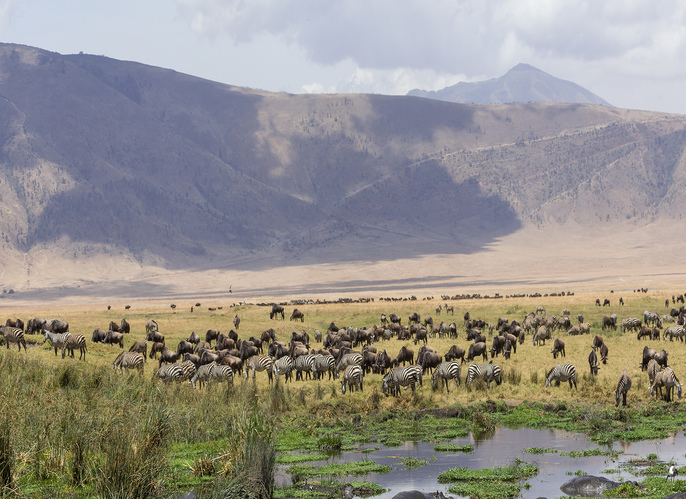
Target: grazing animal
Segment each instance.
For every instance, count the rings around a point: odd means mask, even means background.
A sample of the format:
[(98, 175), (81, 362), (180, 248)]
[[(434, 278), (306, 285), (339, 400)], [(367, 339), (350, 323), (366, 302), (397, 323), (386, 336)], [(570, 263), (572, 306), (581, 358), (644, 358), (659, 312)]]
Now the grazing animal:
[(335, 358), (331, 355), (324, 355), (318, 354), (315, 355), (314, 370), (314, 377), (318, 380), (323, 378), (324, 374), (328, 372), (329, 378), (330, 381), (332, 377), (337, 378), (337, 373), (335, 369)]
[(533, 346), (541, 345), (545, 345), (545, 339), (551, 339), (550, 331), (547, 326), (544, 325), (539, 327), (533, 337)]
[(304, 322), (304, 313), (298, 309), (294, 309), (290, 317), (290, 321), (296, 321), (301, 320), (299, 321)]
[(648, 363), (647, 369), (647, 373), (649, 378), (650, 384), (652, 385), (655, 379), (655, 376), (660, 372), (660, 368), (656, 361), (654, 359), (650, 359)]
[(637, 331), (641, 328), (642, 323), (640, 319), (633, 317), (622, 320), (620, 327), (620, 332), (633, 331)]
[(305, 372), (305, 379), (310, 378), (314, 379), (313, 373), (314, 371), (315, 356), (311, 354), (302, 355), (295, 358), (294, 362), (296, 374), (296, 381), (303, 380), (303, 372)]
[(603, 343), (600, 347), (600, 352), (601, 360), (603, 364), (607, 364), (608, 356), (608, 348), (607, 344)]
[(292, 380), (292, 372), (295, 367), (293, 360), (288, 356), (284, 356), (273, 361), (272, 368), (274, 376), (278, 383), (278, 379), (281, 374), (285, 375), (286, 382)]
[(152, 319), (148, 318), (146, 318), (145, 325), (146, 335), (152, 331), (157, 331), (159, 330), (157, 322)]
[(574, 386), (574, 388), (577, 388), (576, 381), (576, 371), (573, 364), (562, 364), (554, 367), (547, 373), (546, 378), (545, 386), (549, 388), (554, 380), (557, 386), (559, 386), (560, 382), (569, 381), (570, 389)]
[(546, 312), (546, 310), (544, 306), (538, 306), (537, 305), (535, 314), (539, 314), (539, 313), (545, 316)]
[(444, 356), (446, 361), (453, 361), (460, 358), (460, 363), (464, 363), (465, 359), (464, 357), (466, 352), (465, 349), (456, 345), (452, 345), (449, 350)]
[(449, 380), (453, 378), (457, 386), (461, 385), (460, 384), (461, 364), (453, 361), (448, 361), (440, 364), (434, 371), (432, 375), (432, 386), (434, 390), (438, 388), (438, 379), (441, 379), (441, 385), (445, 384), (446, 391), (449, 393)]
[(351, 365), (346, 368), (343, 377), (341, 381), (341, 390), (344, 395), (346, 392), (346, 385), (349, 389), (352, 393), (356, 387), (361, 391), (363, 391), (363, 372), (361, 367), (357, 365)]
[(195, 389), (198, 382), (199, 388), (202, 389), (204, 384), (209, 382), (210, 376), (211, 371), (216, 364), (217, 363), (213, 362), (212, 363), (201, 365), (196, 371), (189, 381), (190, 386)]
[(49, 340), (54, 348), (55, 356), (57, 356), (57, 350), (62, 348), (66, 340), (70, 335), (70, 333), (66, 333), (60, 334), (50, 332), (44, 329), (44, 343)]
[(179, 382), (183, 381), (184, 377), (184, 373), (182, 368), (177, 364), (170, 364), (159, 367), (155, 372), (153, 376), (160, 379), (166, 383), (175, 382)]
[(483, 380), (487, 384), (487, 388), (490, 389), (490, 382), (495, 381), (497, 386), (502, 383), (502, 374), (501, 369), (498, 365), (490, 363), (488, 364), (476, 364), (474, 363), (469, 365), (466, 379), (466, 383), (469, 388), (474, 379), (479, 378)]
[(686, 334), (686, 330), (684, 326), (676, 325), (671, 325), (664, 330), (663, 337), (663, 341), (666, 341), (668, 335), (671, 342), (673, 338), (676, 337), (683, 342)]
[(591, 349), (588, 359), (589, 364), (591, 373), (591, 375), (597, 375), (600, 368), (598, 364), (597, 356), (595, 350)]
[[(6, 346), (6, 349), (9, 349), (9, 343), (16, 343), (18, 347), (19, 351), (21, 351), (21, 347), (23, 346), (26, 353), (26, 342), (24, 336), (24, 331), (20, 328), (8, 326), (2, 326), (0, 329), (0, 333), (4, 338)], [(56, 355), (56, 348), (55, 353)]]
[(151, 347), (149, 358), (154, 359), (156, 359), (157, 352), (161, 352), (164, 347), (165, 347), (163, 343), (159, 342), (154, 342)]
[(413, 392), (417, 383), (422, 384), (421, 368), (414, 366), (408, 366), (406, 367), (397, 367), (389, 371), (382, 379), (382, 391), (385, 395), (389, 393), (397, 397), (400, 395), (400, 386), (405, 387), (410, 386)]
[(628, 370), (624, 369), (621, 373), (619, 379), (615, 394), (616, 403), (616, 407), (618, 407), (620, 402), (620, 397), (622, 400), (622, 404), (624, 408), (627, 404), (626, 400), (628, 392), (631, 387), (631, 379), (630, 374)]
[(160, 352), (159, 366), (161, 367), (163, 363), (173, 364), (177, 362), (179, 358), (179, 354), (165, 346)]
[(603, 307), (606, 306), (610, 306), (611, 304), (610, 305), (610, 300), (608, 299), (604, 299), (603, 303)]
[(123, 372), (123, 369), (137, 369), (142, 376), (144, 369), (144, 360), (141, 354), (135, 352), (131, 352), (123, 351), (116, 357), (113, 363), (113, 367), (115, 370), (118, 369)]
[(273, 381), (273, 375), (272, 371), (273, 367), (273, 362), (271, 358), (267, 356), (260, 356), (254, 355), (247, 359), (247, 360), (244, 364), (245, 368), (244, 375), (247, 380), (248, 378), (248, 374), (251, 369), (252, 373), (253, 380), (255, 380), (255, 376), (257, 371), (266, 371), (270, 385)]
[(130, 347), (129, 352), (133, 352), (138, 353), (142, 355), (146, 363), (147, 363), (147, 342), (143, 340), (138, 340), (140, 341), (137, 341)]
[(186, 341), (195, 345), (196, 345), (200, 342), (200, 338), (198, 334), (194, 331), (193, 330), (189, 337)]
[(671, 367), (665, 367), (662, 373), (662, 382), (664, 386), (665, 390), (665, 401), (670, 402), (672, 401), (672, 391), (674, 390), (679, 399), (683, 398), (682, 397), (682, 386), (676, 376)]
[(476, 343), (472, 343), (469, 348), (467, 357), (467, 361), (469, 362), (473, 361), (476, 356), (482, 355), (484, 361), (488, 361), (488, 353), (487, 346), (485, 342), (480, 342)]
[(127, 319), (122, 319), (120, 325), (120, 331), (125, 334), (129, 334), (130, 332), (130, 324), (125, 320)]
[(285, 320), (285, 312), (283, 306), (277, 304), (273, 304), (270, 313), (270, 319), (278, 319), (278, 315), (281, 315), (282, 320)]
[(208, 329), (205, 336), (205, 341), (210, 344), (210, 348), (211, 347), (211, 343), (212, 341), (216, 341), (219, 337), (220, 331), (215, 329)]
[(124, 334), (110, 330), (109, 330), (106, 335), (103, 343), (111, 345), (118, 344), (123, 350), (124, 346)]
[(234, 327), (237, 329), (239, 329), (240, 321), (239, 315), (235, 314), (233, 320)]
[(78, 360), (85, 360), (87, 349), (85, 336), (81, 334), (71, 335), (67, 337), (63, 344), (62, 349), (62, 356), (63, 360), (68, 350), (70, 357), (74, 358), (74, 350), (79, 348), (80, 355)]
[(556, 359), (558, 354), (561, 354), (562, 357), (566, 357), (565, 344), (563, 341), (558, 338), (557, 337), (554, 341), (553, 348), (551, 352), (553, 355), (554, 359)]

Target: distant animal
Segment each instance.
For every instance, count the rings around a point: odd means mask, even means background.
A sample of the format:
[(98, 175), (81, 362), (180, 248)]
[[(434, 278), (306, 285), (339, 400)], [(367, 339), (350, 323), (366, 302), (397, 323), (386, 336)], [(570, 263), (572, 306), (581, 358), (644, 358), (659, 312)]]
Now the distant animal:
[(283, 306), (277, 304), (273, 304), (270, 313), (270, 319), (278, 319), (278, 315), (281, 315), (282, 320), (285, 320), (285, 312)]
[(237, 329), (239, 329), (240, 321), (239, 315), (235, 314), (233, 320), (234, 327)]
[(300, 311), (300, 310), (296, 308), (293, 311), (290, 318), (291, 321), (295, 321), (299, 320), (304, 323), (304, 313)]
[(627, 406), (626, 405), (627, 396), (628, 392), (631, 387), (631, 379), (630, 374), (628, 370), (625, 369), (621, 372), (615, 394), (616, 402), (616, 407), (618, 407), (620, 402), (621, 397), (623, 407)]

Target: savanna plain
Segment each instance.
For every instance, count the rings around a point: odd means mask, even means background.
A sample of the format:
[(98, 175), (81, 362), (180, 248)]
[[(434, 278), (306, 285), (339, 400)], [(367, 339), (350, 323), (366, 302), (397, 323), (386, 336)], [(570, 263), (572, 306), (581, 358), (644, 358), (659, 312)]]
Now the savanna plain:
[[(618, 325), (627, 316), (642, 319), (645, 310), (664, 316), (682, 304), (671, 301), (683, 292), (648, 290), (531, 297), (525, 296), (450, 300), (416, 294), (416, 300), (329, 303), (285, 304), (285, 320), (269, 318), (270, 305), (232, 303), (230, 296), (197, 305), (195, 301), (169, 303), (137, 302), (111, 304), (6, 306), (2, 308), (5, 318), (56, 318), (68, 321), (71, 334), (83, 334), (87, 340), (86, 359), (64, 357), (39, 335), (26, 334), (28, 349), (18, 352), (15, 345), (0, 350), (1, 396), (0, 427), (0, 479), (4, 494), (19, 497), (178, 497), (191, 491), (198, 497), (340, 497), (341, 487), (326, 487), (332, 479), (377, 472), (372, 463), (322, 470), (302, 463), (320, 461), (327, 453), (356, 448), (363, 444), (398, 445), (406, 440), (444, 443), (469, 434), (489, 434), (496, 426), (554, 428), (586, 433), (597, 443), (661, 438), (682, 430), (686, 417), (683, 400), (666, 401), (650, 396), (648, 375), (640, 369), (644, 346), (668, 352), (669, 364), (680, 379), (686, 376), (686, 347), (682, 341), (637, 339), (636, 333), (622, 332)], [(339, 328), (379, 325), (381, 315), (395, 313), (407, 324), (410, 313), (433, 318), (434, 324), (456, 322), (457, 338), (430, 336), (427, 343), (443, 356), (453, 344), (468, 350), (463, 314), (495, 325), (500, 317), (522, 322), (526, 314), (541, 306), (557, 318), (567, 309), (574, 325), (579, 314), (591, 325), (589, 334), (567, 337), (565, 329), (556, 329), (544, 346), (535, 346), (530, 332), (509, 359), (488, 357), (502, 368), (503, 383), (465, 385), (468, 363), (463, 364), (460, 384), (433, 387), (429, 371), (415, 391), (404, 388), (396, 398), (382, 392), (382, 373), (365, 373), (363, 390), (342, 392), (340, 379), (268, 380), (266, 372), (257, 372), (254, 379), (237, 373), (233, 382), (192, 388), (189, 383), (164, 383), (154, 377), (159, 361), (148, 358), (143, 373), (115, 371), (112, 365), (121, 347), (91, 342), (92, 330), (126, 319), (132, 330), (124, 339), (124, 350), (145, 337), (145, 319), (155, 319), (168, 347), (173, 350), (195, 330), (203, 341), (209, 328), (227, 333), (233, 328), (244, 341), (273, 327), (277, 341), (289, 342), (292, 332), (308, 331), (313, 350), (323, 346), (314, 340), (316, 329), (325, 333), (333, 321)], [(577, 388), (564, 384), (545, 387), (546, 373), (557, 364), (574, 363), (577, 373)], [(659, 497), (682, 490), (680, 483), (660, 478), (662, 486), (623, 489), (624, 497)], [(601, 335), (608, 348), (608, 360), (594, 377), (590, 372), (588, 360), (594, 335)], [(394, 358), (403, 345), (417, 353), (422, 343), (394, 338), (371, 344)], [(627, 407), (615, 407), (615, 392), (621, 370), (628, 369), (632, 380)], [(280, 465), (293, 476), (293, 486), (275, 487), (274, 471)], [(372, 495), (378, 492), (371, 483), (352, 481), (358, 495)], [(554, 359), (551, 350), (555, 337), (565, 342), (566, 356)], [(617, 330), (601, 330), (603, 316), (618, 315)], [(294, 307), (304, 312), (304, 322), (288, 321)], [(318, 489), (301, 487), (305, 481), (323, 485)], [(596, 299), (611, 301), (609, 306), (596, 306)], [(234, 329), (233, 316), (240, 317), (240, 328)], [(484, 327), (489, 351), (493, 339)], [(454, 314), (446, 313), (446, 305), (454, 307)]]

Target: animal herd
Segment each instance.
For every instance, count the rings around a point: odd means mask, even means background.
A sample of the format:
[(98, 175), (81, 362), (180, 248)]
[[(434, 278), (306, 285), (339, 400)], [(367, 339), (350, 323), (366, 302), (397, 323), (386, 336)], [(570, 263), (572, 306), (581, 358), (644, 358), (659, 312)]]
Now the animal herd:
[[(271, 383), (283, 375), (286, 382), (307, 380), (340, 379), (342, 393), (364, 390), (365, 376), (373, 372), (381, 376), (381, 389), (384, 394), (400, 396), (404, 389), (422, 387), (424, 375), (430, 375), (433, 389), (447, 389), (453, 381), (456, 388), (461, 386), (462, 364), (468, 363), (463, 385), (469, 388), (475, 380), (481, 380), (486, 388), (503, 383), (503, 370), (493, 361), (500, 355), (506, 363), (530, 335), (533, 347), (543, 346), (551, 340), (553, 360), (567, 357), (566, 345), (561, 336), (591, 335), (591, 326), (580, 313), (574, 319), (566, 308), (561, 316), (549, 315), (544, 306), (537, 306), (534, 311), (515, 318), (501, 317), (493, 324), (465, 312), (462, 324), (441, 321), (435, 324), (433, 318), (414, 312), (406, 320), (394, 313), (380, 315), (378, 325), (339, 327), (332, 321), (325, 332), (314, 330), (311, 344), (309, 332), (292, 332), (287, 341), (278, 341), (273, 327), (243, 340), (232, 328), (227, 335), (216, 329), (207, 329), (203, 339), (194, 331), (174, 348), (168, 346), (157, 322), (149, 317), (145, 322), (145, 336), (124, 349), (124, 338), (131, 333), (131, 326), (124, 318), (119, 323), (111, 321), (106, 329), (95, 328), (90, 342), (119, 346), (120, 351), (112, 363), (115, 370), (135, 370), (142, 374), (149, 359), (159, 360), (153, 376), (166, 381), (187, 381), (194, 389), (213, 381), (224, 381), (232, 385), (236, 376), (255, 379), (257, 373), (265, 373)], [(85, 360), (88, 349), (85, 335), (69, 333), (69, 323), (58, 319), (45, 320), (36, 318), (25, 323), (19, 319), (8, 319), (0, 332), (7, 346), (14, 344), (26, 351), (25, 334), (43, 334), (43, 344), (49, 343), (57, 356), (59, 349), (63, 358), (79, 350), (79, 360)], [(686, 313), (683, 306), (661, 317), (655, 312), (645, 311), (642, 318), (628, 317), (621, 320), (614, 314), (602, 318), (600, 331), (616, 331), (619, 322), (621, 333), (636, 332), (638, 340), (685, 341), (684, 317)], [(666, 350), (657, 351), (645, 345), (641, 359), (641, 370), (647, 372), (651, 396), (662, 396), (666, 402), (681, 396), (681, 383), (668, 363)], [(577, 388), (577, 370), (572, 362), (551, 366), (546, 370), (545, 387), (567, 382), (571, 388)], [(591, 377), (609, 362), (609, 350), (600, 333), (592, 337), (588, 359)], [(632, 383), (629, 371), (621, 368), (615, 394), (615, 403), (625, 405)], [(435, 338), (457, 340), (462, 334), (469, 344), (455, 345), (440, 353), (428, 343)], [(273, 305), (269, 313), (270, 319), (285, 319), (284, 306)], [(454, 315), (454, 306), (447, 304), (434, 308), (435, 314)], [(290, 320), (304, 322), (305, 314), (296, 308), (290, 315)], [(396, 355), (388, 354), (394, 339), (402, 343)], [(237, 313), (231, 321), (237, 331), (241, 322)], [(662, 330), (665, 322), (674, 323)], [(416, 355), (411, 345), (419, 346)]]

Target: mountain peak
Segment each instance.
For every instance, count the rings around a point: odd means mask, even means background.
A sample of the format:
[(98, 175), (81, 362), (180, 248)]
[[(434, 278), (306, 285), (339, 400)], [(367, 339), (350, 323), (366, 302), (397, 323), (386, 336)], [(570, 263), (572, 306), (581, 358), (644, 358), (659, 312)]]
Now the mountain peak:
[(557, 78), (526, 63), (519, 63), (501, 77), (479, 82), (469, 83), (462, 82), (436, 91), (426, 91), (417, 89), (410, 91), (408, 95), (458, 103), (489, 104), (539, 102), (576, 103), (602, 105), (613, 107), (608, 102), (584, 88), (572, 82)]

